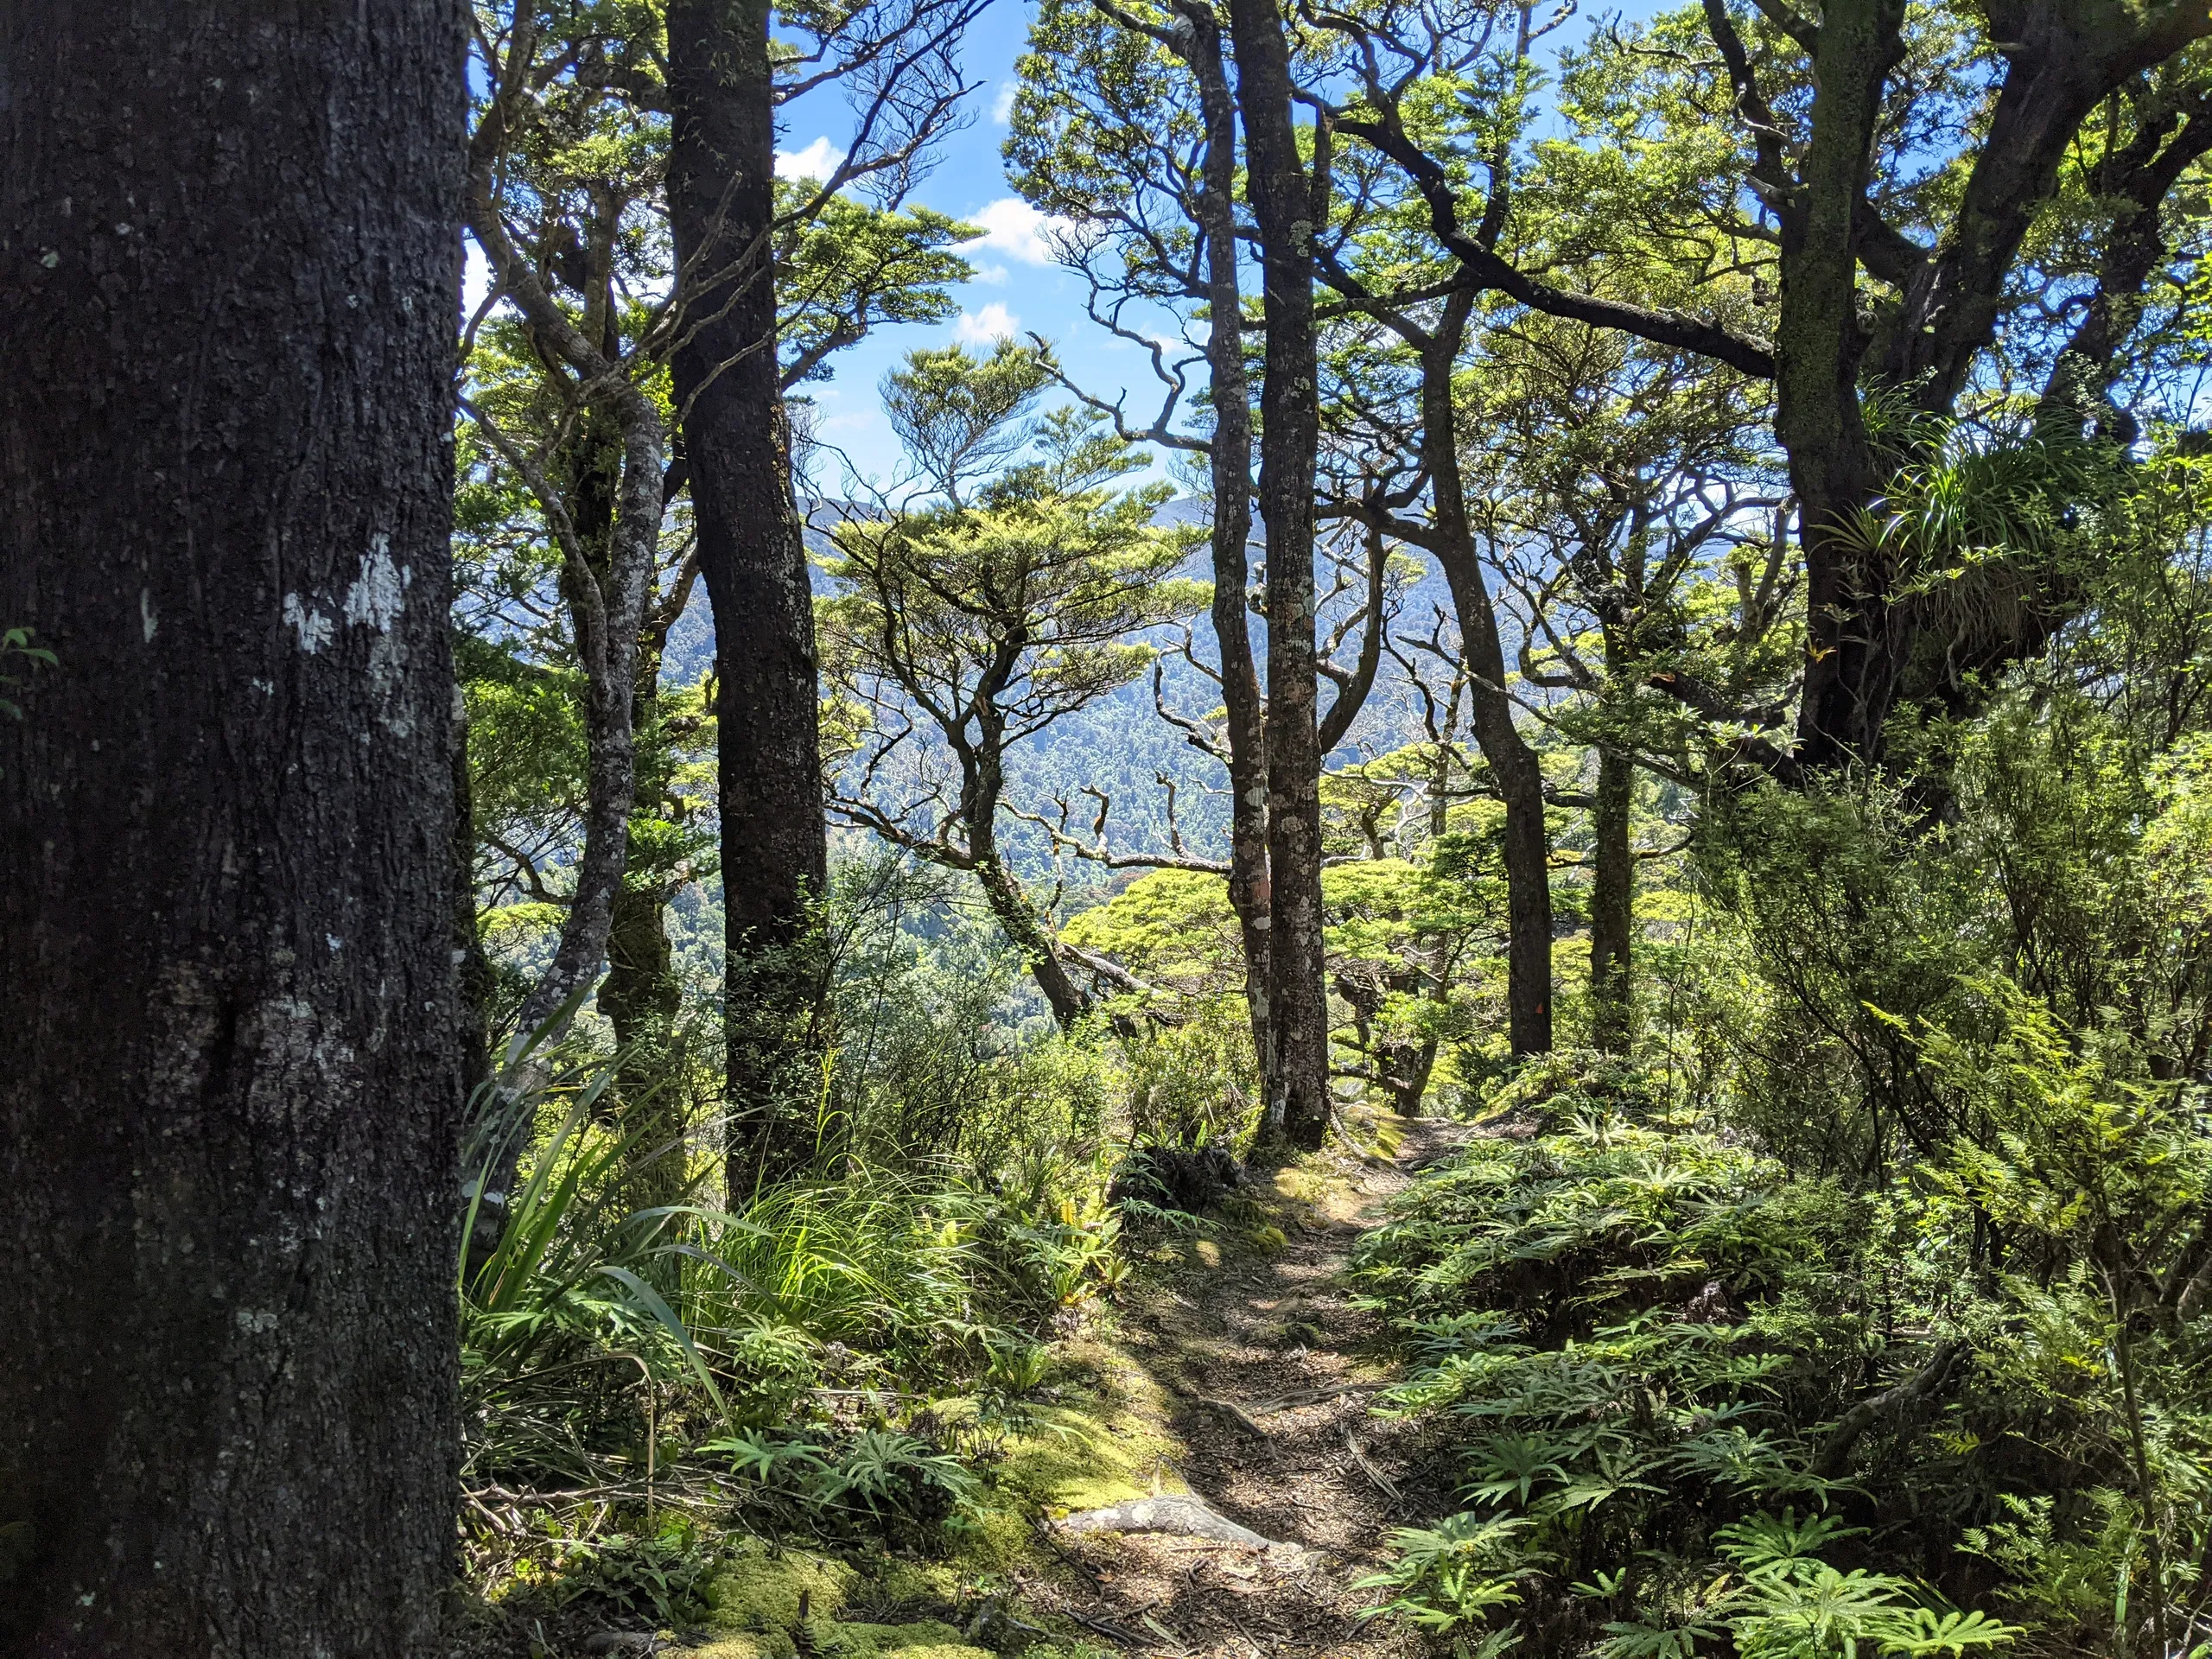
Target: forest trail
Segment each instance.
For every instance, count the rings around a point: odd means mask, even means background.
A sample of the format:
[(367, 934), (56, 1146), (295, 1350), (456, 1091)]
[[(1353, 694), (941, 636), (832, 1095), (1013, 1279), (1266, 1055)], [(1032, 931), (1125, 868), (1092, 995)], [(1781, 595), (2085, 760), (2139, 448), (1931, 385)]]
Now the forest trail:
[(1272, 1256), (1235, 1257), (1138, 1300), (1122, 1320), (1118, 1345), (1157, 1385), (1167, 1408), (1163, 1493), (1178, 1479), (1217, 1515), (1274, 1542), (1262, 1549), (1163, 1532), (1049, 1531), (1050, 1548), (1074, 1570), (1071, 1583), (1024, 1586), (1031, 1605), (1063, 1613), (1125, 1652), (1231, 1659), (1294, 1652), (1346, 1659), (1393, 1659), (1421, 1650), (1409, 1631), (1357, 1616), (1376, 1599), (1354, 1584), (1384, 1563), (1389, 1531), (1436, 1512), (1443, 1501), (1421, 1459), (1418, 1430), (1369, 1415), (1373, 1394), (1395, 1378), (1376, 1319), (1355, 1306), (1343, 1275), (1354, 1243), (1418, 1170), (1465, 1143), (1471, 1132), (1462, 1123), (1396, 1121), (1395, 1157), (1346, 1158), (1340, 1179), (1313, 1202), (1287, 1192), (1277, 1215), (1288, 1242)]

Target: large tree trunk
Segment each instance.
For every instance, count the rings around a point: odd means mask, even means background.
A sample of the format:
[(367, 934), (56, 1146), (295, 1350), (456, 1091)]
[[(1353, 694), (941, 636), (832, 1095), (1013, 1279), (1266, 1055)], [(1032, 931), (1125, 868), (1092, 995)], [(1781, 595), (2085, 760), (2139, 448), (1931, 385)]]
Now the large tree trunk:
[(1635, 764), (1626, 753), (1611, 747), (1600, 747), (1592, 816), (1594, 880), (1592, 892), (1590, 975), (1594, 1046), (1609, 1052), (1624, 1052), (1630, 1044), (1631, 1021), (1634, 857), (1630, 835)]
[(1287, 46), (1273, 0), (1233, 0), (1230, 9), (1237, 67), (1237, 98), (1246, 134), (1248, 190), (1260, 232), (1264, 289), (1265, 349), (1259, 491), (1267, 555), (1268, 657), (1266, 730), (1269, 869), (1269, 1039), (1274, 1059), (1262, 1135), (1307, 1149), (1320, 1146), (1328, 1125), (1329, 1017), (1324, 972), (1314, 574), (1314, 491), (1319, 431), (1317, 352), (1313, 298), (1315, 191), (1301, 162), (1294, 119)]
[(1503, 860), (1507, 874), (1509, 923), (1508, 969), (1509, 1043), (1516, 1057), (1546, 1052), (1552, 1046), (1552, 912), (1546, 805), (1539, 759), (1518, 731), (1510, 696), (1501, 630), (1474, 544), (1460, 470), (1452, 378), (1473, 295), (1452, 295), (1436, 334), (1422, 355), (1422, 432), (1432, 488), (1431, 543), (1453, 598), (1468, 668), (1471, 724), (1504, 805)]
[(25, 719), (0, 719), (0, 1651), (42, 1656), (431, 1656), (454, 1562), (458, 1121), (448, 537), (466, 16), (459, 3), (377, 0), (264, 7), (80, 2), (12, 8), (0, 22), (0, 618), (35, 628), (59, 660), (19, 695)]
[(703, 569), (715, 623), (733, 1166), (770, 1179), (785, 1172), (793, 1140), (775, 1125), (804, 1107), (811, 1071), (800, 1038), (820, 980), (804, 946), (809, 901), (823, 893), (827, 861), (817, 728), (818, 686), (810, 579), (789, 474), (787, 434), (777, 372), (776, 311), (771, 254), (774, 128), (767, 0), (672, 0), (668, 15), (671, 92), (675, 116), (668, 198), (683, 305), (673, 367)]
[(1192, 25), (1183, 51), (1198, 85), (1207, 142), (1198, 210), (1206, 243), (1209, 320), (1207, 356), (1214, 423), (1210, 454), (1213, 509), (1211, 544), (1214, 578), (1211, 613), (1219, 655), (1231, 789), (1231, 839), (1229, 895), (1240, 925), (1244, 950), (1248, 1011), (1266, 1100), (1275, 1098), (1269, 1027), (1270, 930), (1266, 708), (1255, 664), (1249, 624), (1247, 547), (1251, 534), (1251, 410), (1241, 325), (1243, 308), (1235, 225), (1236, 105), (1226, 76), (1218, 23), (1210, 0), (1180, 0), (1176, 11)]

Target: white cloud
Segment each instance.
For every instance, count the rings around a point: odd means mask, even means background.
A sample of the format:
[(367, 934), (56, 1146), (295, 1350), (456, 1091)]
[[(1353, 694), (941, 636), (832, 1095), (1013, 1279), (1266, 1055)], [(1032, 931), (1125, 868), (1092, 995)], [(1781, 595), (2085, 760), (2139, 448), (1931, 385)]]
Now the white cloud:
[(973, 313), (963, 311), (956, 322), (956, 333), (959, 340), (969, 344), (984, 345), (1017, 334), (1020, 327), (1020, 320), (1009, 313), (1006, 304), (995, 302)]
[(1009, 125), (1013, 106), (1019, 90), (1018, 82), (1010, 80), (1000, 84), (995, 92), (991, 112), (993, 121), (1001, 125)]
[(998, 251), (1026, 264), (1046, 265), (1058, 262), (1051, 238), (1067, 236), (1074, 228), (1068, 221), (1047, 216), (1019, 198), (1008, 197), (994, 200), (965, 218), (983, 228), (984, 236), (965, 246), (971, 252)]
[(777, 150), (775, 159), (776, 176), (788, 180), (806, 179), (826, 181), (844, 157), (845, 152), (835, 146), (825, 134), (798, 151)]
[(1001, 285), (1007, 282), (1009, 276), (1007, 267), (1001, 264), (994, 264), (975, 269), (971, 280), (976, 283), (989, 285)]

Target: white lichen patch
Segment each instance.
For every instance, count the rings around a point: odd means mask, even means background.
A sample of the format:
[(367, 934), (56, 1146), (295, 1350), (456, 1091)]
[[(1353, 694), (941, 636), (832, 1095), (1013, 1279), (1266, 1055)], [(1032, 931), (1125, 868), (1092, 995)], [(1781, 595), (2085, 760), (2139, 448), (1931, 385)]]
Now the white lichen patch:
[(343, 609), (348, 624), (370, 626), (381, 632), (388, 632), (404, 605), (405, 592), (411, 581), (411, 571), (397, 566), (391, 556), (389, 535), (380, 531), (372, 536), (370, 551), (361, 558), (359, 575), (346, 592)]
[(296, 593), (284, 595), (282, 613), (283, 621), (296, 631), (299, 649), (305, 653), (314, 655), (330, 641), (334, 631), (333, 621)]

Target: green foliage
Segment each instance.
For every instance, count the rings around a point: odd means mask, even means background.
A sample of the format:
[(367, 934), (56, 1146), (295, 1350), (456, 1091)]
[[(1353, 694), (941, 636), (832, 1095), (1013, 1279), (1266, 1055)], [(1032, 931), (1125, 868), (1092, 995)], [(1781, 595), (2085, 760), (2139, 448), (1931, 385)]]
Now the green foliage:
[[(23, 668), (53, 665), (57, 660), (51, 651), (35, 644), (33, 631), (20, 626), (0, 631), (0, 690), (14, 689), (23, 683), (22, 675), (7, 671), (9, 658), (17, 658)], [(23, 716), (20, 706), (3, 696), (0, 696), (0, 715), (19, 720)]]
[[(1045, 418), (1041, 458), (992, 482), (973, 510), (956, 505), (841, 525), (829, 571), (839, 591), (819, 607), (827, 667), (861, 702), (889, 711), (888, 699), (905, 697), (967, 742), (1014, 743), (1135, 677), (1151, 663), (1154, 652), (1127, 637), (1203, 605), (1204, 588), (1172, 577), (1187, 553), (1187, 537), (1152, 524), (1165, 493), (1155, 487), (1112, 493), (1110, 484), (1137, 464), (1124, 443), (1093, 431), (1091, 420), (1063, 412)], [(962, 430), (940, 440), (948, 454), (966, 461), (987, 440)], [(962, 371), (986, 397), (994, 370), (972, 361)]]
[(837, 1039), (827, 1081), (821, 1140), (825, 1158), (853, 1154), (867, 1163), (901, 1168), (951, 1166), (978, 1180), (1044, 1160), (1075, 1186), (1096, 1154), (1113, 1082), (1106, 1057), (1084, 1038), (1034, 1032), (1018, 985), (1024, 964), (1000, 932), (976, 917), (972, 889), (961, 879), (879, 848), (836, 868), (823, 924), (830, 944)]
[[(1539, 1109), (1573, 1127), (1530, 1141), (1480, 1141), (1449, 1167), (1423, 1179), (1357, 1255), (1362, 1283), (1398, 1324), (1421, 1368), (1390, 1395), (1392, 1410), (1450, 1414), (1467, 1513), (1453, 1536), (1483, 1542), (1453, 1554), (1455, 1577), (1424, 1565), (1440, 1554), (1430, 1540), (1403, 1537), (1392, 1610), (1452, 1629), (1485, 1622), (1510, 1591), (1522, 1626), (1609, 1657), (1694, 1652), (1724, 1628), (1745, 1652), (1943, 1651), (1910, 1642), (1991, 1642), (2008, 1635), (1985, 1622), (1960, 1622), (1916, 1586), (1955, 1532), (1895, 1570), (1828, 1565), (1821, 1552), (1855, 1535), (1831, 1513), (1799, 1522), (1789, 1506), (1807, 1503), (1908, 1513), (1930, 1497), (1911, 1463), (1942, 1461), (1926, 1422), (1905, 1413), (1831, 1453), (1830, 1440), (1865, 1378), (1912, 1374), (1927, 1351), (1891, 1333), (1910, 1281), (1869, 1294), (1901, 1201), (1858, 1200), (1827, 1184), (1792, 1182), (1781, 1166), (1681, 1118), (1640, 1123), (1601, 1112), (1570, 1113), (1571, 1087)], [(1941, 1281), (1930, 1274), (1916, 1288), (1932, 1300)]]
[(1102, 903), (1077, 913), (1062, 931), (1071, 944), (1114, 958), (1148, 982), (1194, 1000), (1224, 995), (1241, 987), (1243, 970), (1241, 936), (1224, 879), (1209, 873), (1163, 868), (1141, 874)]
[[(1610, 1656), (1696, 1651), (1720, 1629), (1746, 1654), (1944, 1653), (2013, 1641), (2105, 1641), (2154, 1603), (2187, 1597), (2204, 1541), (2212, 1419), (2194, 1382), (2212, 1327), (2177, 1287), (2196, 1267), (2212, 1149), (2196, 1109), (2171, 1089), (2120, 1086), (2016, 986), (1980, 984), (1963, 998), (1979, 1036), (1928, 1030), (1912, 1046), (1970, 1128), (1912, 1179), (1868, 1192), (1808, 1178), (1650, 1103), (1655, 1079), (1533, 1065), (1504, 1096), (1554, 1128), (1529, 1141), (1486, 1140), (1418, 1185), (1359, 1252), (1361, 1279), (1421, 1362), (1390, 1408), (1449, 1415), (1471, 1516), (1513, 1520), (1510, 1549), (1483, 1559), (1489, 1582), (1513, 1584), (1520, 1623)], [(1471, 1574), (1430, 1583), (1407, 1559), (1395, 1611), (1450, 1623)], [(1950, 1610), (1928, 1586), (2001, 1604), (2015, 1624)], [(1936, 1332), (1972, 1343), (1969, 1369), (1955, 1370)], [(1885, 1410), (1853, 1414), (1856, 1403), (1896, 1385)]]
[(1493, 1610), (1514, 1605), (1522, 1599), (1515, 1584), (1530, 1571), (1513, 1541), (1524, 1523), (1514, 1519), (1463, 1514), (1447, 1517), (1431, 1529), (1398, 1529), (1389, 1540), (1399, 1558), (1389, 1570), (1359, 1580), (1357, 1587), (1392, 1590), (1397, 1594), (1373, 1612), (1395, 1614), (1443, 1634), (1482, 1622)]
[(910, 1434), (879, 1426), (840, 1441), (804, 1436), (783, 1437), (759, 1431), (704, 1442), (696, 1450), (704, 1456), (723, 1454), (760, 1494), (778, 1500), (795, 1518), (819, 1528), (836, 1529), (855, 1521), (909, 1528), (937, 1524), (977, 1496), (980, 1482), (955, 1456)]
[(942, 322), (959, 308), (946, 289), (971, 277), (972, 265), (951, 249), (981, 232), (926, 207), (888, 211), (842, 194), (821, 201), (810, 215), (804, 212), (817, 192), (812, 181), (778, 180), (777, 208), (791, 227), (778, 257), (777, 290), (782, 378), (786, 388), (831, 378), (833, 356), (885, 324)]
[[(478, 1243), (461, 1261), (466, 1486), (479, 1493), (469, 1530), (479, 1562), (558, 1597), (588, 1596), (614, 1608), (681, 1610), (707, 1570), (683, 1539), (663, 1548), (654, 1514), (709, 1529), (733, 1473), (741, 1478), (734, 1501), (785, 1523), (928, 1541), (955, 1525), (979, 1489), (968, 1461), (979, 1448), (1020, 1425), (1051, 1365), (1039, 1339), (1123, 1274), (1096, 1176), (1043, 1129), (967, 1179), (935, 1160), (908, 1172), (842, 1154), (835, 1179), (788, 1182), (723, 1209), (693, 1200), (632, 1211), (622, 1204), (641, 1160), (633, 1133), (601, 1121), (610, 1074), (602, 1065), (556, 1083), (543, 1098), (520, 1187), (488, 1248), (474, 1196), (463, 1222)], [(517, 1121), (495, 1085), (485, 1092), (467, 1158), (473, 1169), (495, 1168), (498, 1137)], [(702, 1166), (673, 1185), (688, 1198), (708, 1172)], [(686, 1160), (681, 1142), (658, 1155)]]

